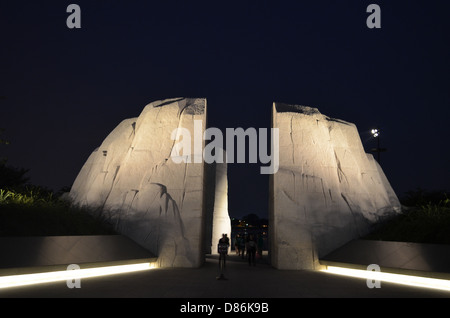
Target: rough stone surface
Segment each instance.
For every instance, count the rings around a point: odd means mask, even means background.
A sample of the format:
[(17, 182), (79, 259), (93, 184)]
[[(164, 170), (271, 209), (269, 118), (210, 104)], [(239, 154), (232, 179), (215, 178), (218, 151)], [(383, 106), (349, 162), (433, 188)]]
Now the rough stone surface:
[(124, 120), (111, 132), (98, 149), (93, 152), (81, 170), (73, 185), (69, 196), (75, 204), (99, 209), (113, 222), (120, 233), (129, 237), (151, 252), (158, 256), (159, 267), (198, 267), (203, 263), (204, 257), (205, 214), (204, 193), (211, 185), (205, 184), (205, 167), (202, 160), (198, 163), (175, 163), (171, 157), (172, 149), (177, 141), (171, 139), (172, 132), (177, 128), (187, 128), (191, 135), (192, 152), (193, 158), (201, 156), (204, 145), (203, 138), (200, 147), (194, 147), (194, 121), (201, 120), (201, 135), (206, 128), (206, 99), (175, 98), (151, 103), (145, 107), (139, 117)]
[(279, 171), (270, 178), (270, 227), (271, 261), (273, 266), (282, 269), (312, 269), (317, 266), (319, 258), (348, 242), (367, 233), (372, 225), (393, 214), (400, 212), (401, 206), (381, 168), (371, 155), (365, 153), (355, 125), (347, 122), (322, 115), (316, 108), (302, 106), (273, 103), (272, 126), (279, 129)]
[(218, 254), (217, 249), (218, 241), (222, 238), (222, 234), (227, 234), (231, 243), (231, 222), (228, 211), (228, 192), (227, 169), (227, 163), (216, 163), (215, 175), (214, 208), (212, 226), (212, 235), (211, 254)]
[[(217, 249), (218, 241), (222, 238), (222, 234), (226, 234), (231, 239), (231, 222), (228, 211), (228, 188), (227, 165), (224, 159), (223, 163), (218, 163), (214, 162), (210, 164), (205, 164), (206, 172), (206, 183), (209, 187), (205, 191), (206, 221), (205, 250), (205, 254), (218, 254)], [(224, 156), (226, 155), (223, 149), (218, 149)]]

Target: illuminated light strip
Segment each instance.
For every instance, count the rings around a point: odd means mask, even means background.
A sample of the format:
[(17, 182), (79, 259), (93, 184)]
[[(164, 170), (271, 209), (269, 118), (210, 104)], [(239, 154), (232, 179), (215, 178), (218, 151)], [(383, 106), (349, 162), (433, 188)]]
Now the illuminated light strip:
[(327, 268), (320, 271), (341, 275), (374, 280), (400, 284), (411, 286), (437, 289), (441, 290), (450, 291), (450, 280), (432, 278), (406, 275), (366, 270), (361, 270), (339, 267), (327, 266)]
[(110, 275), (147, 270), (149, 270), (156, 267), (154, 263), (145, 262), (147, 263), (141, 263), (125, 265), (108, 266), (104, 267), (91, 268), (59, 271), (30, 274), (14, 275), (0, 277), (0, 288), (4, 288), (29, 285), (36, 284), (77, 279)]

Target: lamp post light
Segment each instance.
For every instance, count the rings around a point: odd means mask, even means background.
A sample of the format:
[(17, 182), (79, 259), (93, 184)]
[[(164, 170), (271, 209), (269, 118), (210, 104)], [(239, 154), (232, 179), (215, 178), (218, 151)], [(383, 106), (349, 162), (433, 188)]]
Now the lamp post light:
[(381, 148), (380, 145), (380, 129), (376, 128), (371, 130), (372, 136), (375, 138), (377, 138), (377, 148), (373, 148), (372, 151), (373, 152), (377, 152), (377, 160), (380, 165), (381, 165), (381, 162), (380, 153), (385, 151), (388, 149), (384, 148)]

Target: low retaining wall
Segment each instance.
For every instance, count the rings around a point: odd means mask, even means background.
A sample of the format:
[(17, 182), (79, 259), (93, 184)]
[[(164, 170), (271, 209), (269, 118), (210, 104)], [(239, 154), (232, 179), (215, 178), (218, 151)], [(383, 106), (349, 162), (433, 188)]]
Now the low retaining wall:
[(366, 240), (355, 240), (348, 243), (320, 259), (321, 265), (336, 266), (342, 266), (363, 269), (367, 269), (367, 265), (374, 264), (380, 265), (381, 271), (423, 276), (450, 279), (450, 246), (437, 244), (424, 244), (404, 242), (376, 241)]
[(152, 262), (156, 261), (157, 257), (153, 255), (130, 239), (121, 235), (100, 235), (96, 236), (56, 236), (34, 237), (0, 237), (0, 276), (17, 274), (59, 270), (65, 270), (69, 264), (76, 264), (83, 268), (98, 266), (119, 265), (133, 263), (137, 261), (142, 262)]

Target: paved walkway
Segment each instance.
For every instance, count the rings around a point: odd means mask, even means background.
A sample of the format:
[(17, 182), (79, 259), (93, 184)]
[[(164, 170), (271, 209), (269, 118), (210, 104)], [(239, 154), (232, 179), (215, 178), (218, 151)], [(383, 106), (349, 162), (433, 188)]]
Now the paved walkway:
[(213, 257), (207, 257), (203, 267), (196, 269), (154, 269), (149, 271), (115, 275), (104, 277), (82, 279), (80, 289), (69, 289), (65, 282), (60, 282), (5, 289), (0, 289), (0, 298), (18, 297), (65, 298), (131, 297), (136, 298), (144, 297), (157, 298), (214, 298), (221, 299), (244, 298), (294, 298), (313, 297), (366, 298), (381, 297), (385, 298), (398, 297), (404, 298), (417, 297), (443, 297), (450, 298), (450, 292), (411, 287), (382, 282), (379, 289), (369, 289), (364, 279), (351, 278), (315, 271), (295, 271), (274, 269), (263, 260), (259, 260), (256, 266), (250, 266), (236, 255), (230, 255), (225, 272), (226, 280), (216, 280), (219, 273), (218, 260)]

